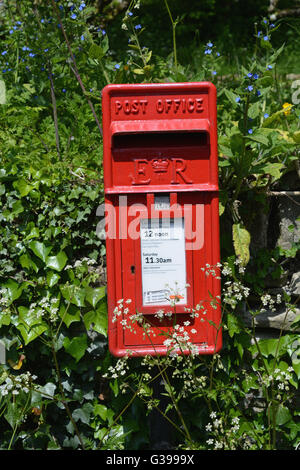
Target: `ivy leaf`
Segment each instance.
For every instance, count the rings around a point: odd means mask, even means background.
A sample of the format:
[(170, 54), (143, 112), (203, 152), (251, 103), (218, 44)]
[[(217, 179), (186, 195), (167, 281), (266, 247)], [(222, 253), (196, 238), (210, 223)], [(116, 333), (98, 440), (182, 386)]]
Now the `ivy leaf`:
[(20, 297), (25, 286), (22, 284), (20, 284), (12, 279), (9, 279), (7, 282), (2, 285), (2, 287), (6, 288), (8, 292), (8, 296), (11, 303), (12, 302)]
[(47, 283), (49, 287), (53, 287), (59, 281), (60, 277), (58, 274), (52, 271), (48, 271), (47, 274)]
[(104, 286), (96, 288), (93, 288), (89, 286), (85, 288), (86, 292), (86, 300), (95, 308), (98, 302), (105, 297), (106, 289)]
[(239, 223), (235, 223), (232, 227), (233, 241), (235, 252), (240, 259), (243, 266), (247, 265), (250, 257), (249, 247), (251, 239), (250, 233), (246, 230), (244, 226)]
[(21, 266), (24, 268), (30, 269), (31, 268), (37, 273), (39, 269), (35, 262), (32, 259), (26, 252), (25, 254), (21, 255), (19, 259)]
[(13, 182), (13, 186), (19, 193), (21, 197), (23, 197), (27, 196), (29, 192), (33, 189), (33, 186), (27, 183), (28, 182), (24, 179), (20, 179)]
[(78, 408), (73, 411), (72, 416), (76, 422), (80, 420), (82, 422), (86, 424), (89, 424), (90, 422), (90, 416), (93, 411), (94, 408), (92, 404), (90, 403), (85, 403), (82, 407)]
[(65, 305), (61, 305), (59, 312), (59, 316), (60, 316), (62, 320), (66, 325), (68, 327), (74, 322), (78, 322), (81, 320), (79, 307), (78, 308), (73, 305), (69, 305), (68, 309)]
[(61, 251), (55, 256), (53, 256), (47, 257), (46, 262), (46, 267), (53, 269), (60, 272), (65, 266), (68, 258), (65, 252)]
[(83, 321), (87, 330), (91, 327), (96, 331), (106, 337), (107, 335), (107, 329), (108, 325), (107, 318), (107, 309), (106, 302), (101, 302), (101, 306), (96, 310), (93, 310), (85, 314), (83, 318)]
[(23, 338), (26, 346), (28, 344), (42, 334), (48, 328), (46, 323), (41, 320), (37, 319), (36, 315), (34, 311), (30, 311), (27, 307), (21, 306), (18, 308), (19, 314), (18, 322), (16, 326), (20, 332)]
[(87, 336), (85, 335), (80, 335), (82, 336), (75, 337), (70, 340), (68, 337), (66, 337), (63, 344), (66, 351), (67, 352), (78, 362), (84, 355), (87, 348)]
[(292, 418), (291, 414), (288, 408), (285, 406), (281, 404), (280, 403), (276, 414), (276, 424), (279, 426), (281, 426), (289, 422)]
[(79, 307), (84, 307), (85, 305), (85, 298), (86, 292), (84, 288), (81, 288), (75, 285), (67, 285), (69, 284), (62, 286), (59, 287), (64, 298), (69, 302)]
[(34, 240), (29, 243), (29, 247), (37, 257), (41, 259), (44, 262), (46, 262), (46, 260), (52, 248), (51, 246), (49, 247), (50, 246), (47, 247), (44, 243)]

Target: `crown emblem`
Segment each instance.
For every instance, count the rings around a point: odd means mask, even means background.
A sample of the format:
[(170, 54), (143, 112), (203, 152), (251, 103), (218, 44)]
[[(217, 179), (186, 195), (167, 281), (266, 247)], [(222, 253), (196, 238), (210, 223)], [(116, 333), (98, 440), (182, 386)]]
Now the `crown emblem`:
[(157, 173), (162, 173), (166, 172), (168, 168), (169, 162), (167, 159), (156, 159), (152, 161), (152, 163), (153, 171)]

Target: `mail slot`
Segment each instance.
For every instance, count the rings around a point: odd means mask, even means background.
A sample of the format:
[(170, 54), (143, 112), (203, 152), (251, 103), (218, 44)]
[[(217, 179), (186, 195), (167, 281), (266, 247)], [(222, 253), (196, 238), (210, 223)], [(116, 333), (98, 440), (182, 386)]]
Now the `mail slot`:
[(172, 352), (183, 354), (212, 354), (220, 350), (222, 343), (220, 299), (220, 280), (217, 267), (220, 260), (219, 242), (218, 186), (216, 90), (213, 84), (206, 82), (188, 83), (109, 85), (104, 88), (102, 94), (104, 187), (105, 191), (108, 322), (109, 349), (114, 356), (131, 355), (135, 356), (162, 355)]

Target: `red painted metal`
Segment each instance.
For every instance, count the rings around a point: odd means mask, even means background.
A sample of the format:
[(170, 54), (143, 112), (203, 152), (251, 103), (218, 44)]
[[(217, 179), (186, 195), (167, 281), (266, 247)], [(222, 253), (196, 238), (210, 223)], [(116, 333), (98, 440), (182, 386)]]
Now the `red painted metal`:
[[(207, 265), (214, 266), (220, 261), (219, 242), (217, 136), (216, 91), (214, 85), (208, 82), (186, 83), (111, 85), (104, 87), (102, 95), (104, 152), (103, 157), (106, 213), (110, 215), (106, 227), (108, 320), (109, 349), (114, 356), (132, 355), (137, 356), (166, 354), (169, 348), (165, 343), (167, 336), (174, 331), (174, 320), (180, 325), (190, 322), (185, 328), (199, 354), (213, 354), (222, 348), (221, 315), (219, 302), (220, 290), (220, 279), (216, 276), (207, 276), (204, 269)], [(161, 227), (169, 220), (179, 228), (183, 223), (185, 236), (183, 262), (186, 270), (186, 294), (172, 307), (164, 302), (154, 301), (147, 304), (143, 292), (143, 277), (147, 271), (141, 260), (154, 261), (142, 254), (141, 227)], [(144, 329), (138, 323), (128, 329), (128, 318), (137, 312), (151, 325), (151, 337), (145, 335)], [(158, 197), (169, 196), (169, 207), (155, 205)], [(164, 315), (162, 320), (157, 317), (157, 311), (173, 312), (172, 319)], [(198, 315), (191, 316), (189, 312), (199, 306)], [(157, 271), (161, 277), (164, 271), (160, 266)], [(211, 305), (212, 298), (218, 298), (217, 304)], [(192, 233), (197, 234), (196, 241), (192, 241)], [(161, 228), (154, 235), (163, 235)], [(166, 282), (168, 282), (168, 268), (166, 268)], [(116, 306), (121, 313), (116, 317)], [(171, 258), (162, 260), (171, 263)], [(181, 353), (189, 353), (188, 348)]]

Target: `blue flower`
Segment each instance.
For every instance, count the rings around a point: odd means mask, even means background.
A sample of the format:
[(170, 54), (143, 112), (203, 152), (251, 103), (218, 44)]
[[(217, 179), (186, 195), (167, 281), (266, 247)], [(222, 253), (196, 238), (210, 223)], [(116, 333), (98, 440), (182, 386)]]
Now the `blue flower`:
[(236, 98), (235, 100), (237, 104), (238, 103), (240, 102), (240, 97), (239, 96), (237, 97)]
[(135, 25), (135, 29), (137, 30), (141, 29), (141, 24), (137, 24), (139, 25)]
[(215, 54), (219, 57), (220, 56), (220, 52), (218, 52)]
[(207, 47), (211, 48), (212, 46), (213, 48), (213, 43), (209, 42), (207, 43)]
[(267, 24), (267, 20), (265, 19), (262, 21), (266, 24)]
[(9, 29), (9, 34), (13, 34), (14, 32), (14, 30), (12, 28), (10, 31)]
[(83, 2), (79, 7), (79, 11), (82, 11), (86, 6), (85, 2), (84, 4)]
[(257, 90), (257, 96), (261, 96), (261, 91), (259, 90)]
[(249, 129), (248, 132), (250, 134), (254, 133), (253, 132), (253, 129)]
[(264, 41), (268, 41), (269, 39), (269, 37), (267, 35), (263, 37)]
[(63, 87), (62, 92), (65, 93), (66, 91), (65, 87), (64, 89)]
[(36, 54), (35, 54), (31, 52), (29, 53), (29, 57), (35, 57)]
[(249, 72), (247, 75), (250, 79), (253, 75), (253, 74)]
[(115, 64), (114, 68), (116, 69), (116, 70), (120, 68), (120, 64)]
[(251, 85), (250, 84), (247, 88), (248, 91), (252, 91), (253, 90), (253, 86)]
[(41, 19), (41, 23), (44, 23), (45, 21), (45, 19)]
[(268, 112), (267, 114), (266, 112), (264, 115), (264, 118), (268, 118), (269, 116)]
[(270, 28), (274, 28), (275, 26), (272, 22), (270, 25)]
[(44, 52), (48, 52), (49, 50), (49, 48), (46, 48), (45, 50), (44, 48)]
[(216, 71), (212, 71), (212, 74), (215, 75), (218, 73)]
[(207, 49), (203, 52), (206, 54), (211, 54), (212, 50), (211, 49)]
[(258, 37), (260, 37), (262, 33), (262, 31), (259, 31), (257, 34)]
[(1, 53), (1, 55), (5, 56), (3, 55), (7, 54), (8, 51), (6, 50)]
[(258, 74), (254, 74), (253, 77), (256, 81), (259, 77)]
[(27, 46), (23, 46), (22, 49), (24, 51), (28, 51), (31, 49)]
[(74, 12), (71, 16), (71, 19), (76, 19), (77, 17), (77, 16)]
[(131, 17), (132, 15), (133, 17), (133, 14), (130, 10), (129, 12), (128, 10), (127, 15)]
[(271, 70), (273, 68), (272, 65), (268, 65), (267, 68), (269, 70)]
[(85, 39), (84, 35), (81, 35), (81, 39), (80, 37), (81, 41), (82, 41), (86, 40)]

